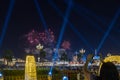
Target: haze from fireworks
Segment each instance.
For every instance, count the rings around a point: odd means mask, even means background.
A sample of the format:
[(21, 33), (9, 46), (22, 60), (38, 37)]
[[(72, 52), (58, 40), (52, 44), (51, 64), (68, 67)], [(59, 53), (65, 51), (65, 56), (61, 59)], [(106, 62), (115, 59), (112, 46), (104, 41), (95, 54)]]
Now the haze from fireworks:
[(55, 39), (54, 32), (49, 29), (48, 32), (49, 30), (49, 34), (46, 32), (48, 31), (38, 32), (37, 31), (33, 29), (32, 31), (27, 33), (25, 36), (26, 42), (25, 43), (27, 46), (27, 48), (31, 48), (29, 49), (34, 50), (38, 44), (40, 44), (44, 46), (45, 47), (53, 47), (55, 43)]
[[(24, 48), (26, 53), (39, 54), (41, 54), (38, 52), (40, 51), (36, 49), (36, 47), (39, 43), (40, 44), (44, 46), (44, 49), (43, 49), (46, 53), (47, 54), (46, 59), (51, 60), (52, 60), (52, 58), (56, 48), (55, 45), (56, 47), (56, 39), (55, 41), (56, 37), (57, 36), (55, 36), (53, 31), (51, 29), (47, 30), (50, 32), (44, 31), (40, 32), (33, 29), (34, 30), (32, 30), (26, 34), (24, 35), (25, 41), (25, 46), (26, 44), (25, 48)], [(67, 56), (69, 56), (69, 53), (71, 53), (67, 50), (71, 50), (70, 49), (71, 44), (70, 41), (66, 40), (62, 40), (64, 41), (60, 44), (61, 46), (59, 49), (59, 55), (63, 54), (62, 53), (67, 51), (69, 52)]]
[(48, 35), (47, 31), (42, 32), (38, 32), (33, 29), (32, 31), (25, 35), (26, 40), (27, 38), (27, 44), (28, 42), (29, 46), (35, 46), (39, 44), (41, 44), (45, 46), (47, 45), (55, 42), (55, 37), (53, 31), (52, 32), (49, 28), (48, 32), (49, 30), (49, 34)]
[(71, 45), (69, 41), (64, 40), (61, 46), (63, 49), (68, 50), (69, 50)]

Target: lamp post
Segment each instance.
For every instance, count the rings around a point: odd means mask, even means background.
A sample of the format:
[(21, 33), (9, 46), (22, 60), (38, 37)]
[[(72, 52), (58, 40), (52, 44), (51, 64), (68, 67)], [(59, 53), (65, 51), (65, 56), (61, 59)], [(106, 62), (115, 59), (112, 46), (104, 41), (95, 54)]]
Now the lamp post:
[(111, 53), (109, 53), (108, 52), (107, 57), (111, 56)]
[(63, 79), (61, 80), (68, 80), (68, 77), (67, 76), (63, 76)]
[(52, 72), (49, 72), (48, 75), (48, 80), (52, 80)]
[(4, 80), (3, 74), (0, 72), (0, 80)]
[(85, 49), (80, 49), (79, 51), (80, 55), (79, 53), (80, 57), (78, 58), (81, 58), (85, 52)]
[(78, 51), (83, 55), (85, 52), (85, 51), (86, 50), (82, 49)]
[[(39, 44), (35, 47), (40, 51), (43, 49), (43, 45)], [(40, 62), (40, 56), (38, 56), (38, 62)], [(39, 54), (40, 54), (40, 53), (39, 52)]]

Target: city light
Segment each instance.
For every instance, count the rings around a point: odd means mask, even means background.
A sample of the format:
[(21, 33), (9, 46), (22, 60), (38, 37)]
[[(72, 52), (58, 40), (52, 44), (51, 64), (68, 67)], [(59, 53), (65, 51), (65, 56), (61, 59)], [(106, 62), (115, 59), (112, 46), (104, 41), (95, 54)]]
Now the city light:
[(61, 80), (69, 80), (67, 76), (63, 76), (63, 79)]
[[(105, 63), (109, 62), (114, 64), (114, 66), (118, 72), (118, 76), (120, 73), (120, 35), (120, 22), (119, 24), (120, 11), (119, 2), (116, 4), (114, 0), (109, 2), (105, 1), (101, 3), (94, 1), (89, 1), (87, 2), (83, 0), (82, 2), (79, 0), (21, 0), (0, 0), (0, 10), (2, 10), (0, 13), (1, 17), (0, 18), (0, 72), (0, 80), (83, 80), (89, 78), (88, 72), (93, 75), (89, 77), (94, 79), (92, 77), (102, 78), (101, 75), (102, 69), (101, 66)], [(110, 71), (113, 73), (112, 68)], [(107, 77), (112, 77), (111, 75)], [(108, 72), (104, 70), (103, 70), (103, 71)]]

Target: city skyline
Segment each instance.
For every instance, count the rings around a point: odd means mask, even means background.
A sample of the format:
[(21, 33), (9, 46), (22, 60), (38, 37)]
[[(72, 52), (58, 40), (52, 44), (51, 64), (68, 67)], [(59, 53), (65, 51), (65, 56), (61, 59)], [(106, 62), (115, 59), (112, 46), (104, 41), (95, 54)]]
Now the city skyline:
[[(120, 19), (120, 11), (119, 2), (118, 0), (114, 1), (114, 0), (108, 2), (106, 1), (97, 1), (93, 0), (91, 1), (87, 0), (83, 1), (76, 0), (72, 0), (72, 5), (70, 9), (66, 24), (65, 25), (66, 27), (63, 33), (63, 36), (62, 41), (66, 40), (70, 41), (71, 45), (71, 49), (74, 51), (78, 51), (79, 49), (83, 48), (90, 53), (94, 51), (91, 50), (99, 49), (99, 52), (105, 54), (109, 52), (119, 54), (120, 52), (120, 23), (119, 25)], [(65, 15), (68, 8), (69, 2), (71, 0), (62, 0), (58, 1), (52, 0), (43, 0), (39, 1), (35, 0), (20, 0), (18, 1), (14, 0), (9, 1), (5, 0), (0, 1), (0, 11), (1, 9), (0, 18), (0, 40), (2, 39), (1, 37), (3, 33), (5, 23), (6, 21), (7, 27), (5, 30), (5, 35), (3, 36), (3, 40), (1, 45), (0, 46), (0, 53), (1, 53), (6, 49), (12, 49), (16, 56), (20, 55), (18, 56), (24, 55), (24, 48), (25, 48), (23, 43), (24, 41), (23, 36), (25, 35), (34, 29), (35, 30), (39, 32), (43, 32), (46, 28), (50, 29), (54, 32), (56, 40), (56, 44), (57, 44), (61, 30), (62, 26), (64, 22)], [(9, 6), (12, 1), (13, 1), (13, 8), (11, 9), (11, 13), (8, 13)], [(10, 16), (7, 24), (6, 19), (7, 13), (11, 15)]]

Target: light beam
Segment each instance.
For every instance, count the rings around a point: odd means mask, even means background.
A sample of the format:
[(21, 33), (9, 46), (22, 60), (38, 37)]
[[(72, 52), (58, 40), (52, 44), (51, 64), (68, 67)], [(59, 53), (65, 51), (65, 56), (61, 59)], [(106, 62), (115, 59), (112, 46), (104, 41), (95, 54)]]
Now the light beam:
[[(75, 27), (72, 23), (71, 24), (69, 20), (68, 23), (69, 24), (71, 29), (77, 34), (75, 35), (79, 35), (77, 36), (82, 40), (84, 44), (88, 46), (93, 52), (94, 50), (92, 46), (81, 34)], [(54, 2), (52, 0), (48, 0), (49, 4), (57, 11), (59, 16), (64, 17), (63, 13), (61, 13), (63, 12), (59, 10), (61, 9), (58, 9)]]
[(10, 3), (7, 14), (6, 15), (5, 21), (3, 27), (2, 32), (0, 38), (0, 48), (1, 48), (4, 37), (5, 36), (8, 25), (11, 15), (14, 5), (15, 1), (13, 0), (11, 0)]
[(108, 28), (106, 32), (101, 40), (101, 41), (98, 46), (97, 50), (97, 54), (99, 52), (103, 44), (108, 36), (114, 25), (118, 18), (120, 13), (120, 9), (119, 8), (113, 19)]
[[(99, 17), (94, 13), (90, 11), (84, 7), (80, 5), (78, 5), (78, 4), (74, 2), (73, 4), (74, 6), (73, 5), (73, 10), (75, 10), (78, 14), (79, 15), (83, 15), (80, 17), (84, 17), (82, 18), (86, 20), (93, 26), (91, 27), (97, 28), (97, 30), (103, 33), (104, 33), (104, 31), (101, 27), (101, 26), (97, 24), (95, 21), (97, 21), (102, 24), (102, 26), (106, 26), (107, 24), (106, 25), (106, 20), (100, 17)], [(118, 46), (120, 46), (118, 43), (119, 43), (119, 41), (114, 39), (114, 37), (109, 36), (108, 38), (114, 43)], [(95, 20), (91, 19), (91, 17), (95, 18)], [(65, 1), (65, 3), (66, 3), (66, 2)], [(83, 12), (83, 13), (82, 14), (82, 12)]]
[[(48, 28), (46, 22), (42, 13), (41, 9), (37, 0), (34, 0), (34, 2), (36, 6), (39, 16), (45, 29), (46, 30), (48, 30)], [(48, 32), (49, 31), (47, 31), (47, 32)]]
[[(57, 57), (58, 53), (58, 50), (60, 46), (64, 32), (67, 24), (69, 15), (72, 7), (72, 0), (70, 0), (68, 4), (68, 6), (64, 17), (63, 16), (63, 20), (64, 18), (62, 26), (61, 27), (63, 28), (61, 28), (59, 36), (57, 46), (56, 44), (56, 49), (55, 53), (53, 57), (54, 61), (53, 59), (53, 66), (55, 62), (58, 56)], [(52, 72), (53, 67), (51, 67), (50, 72)]]

